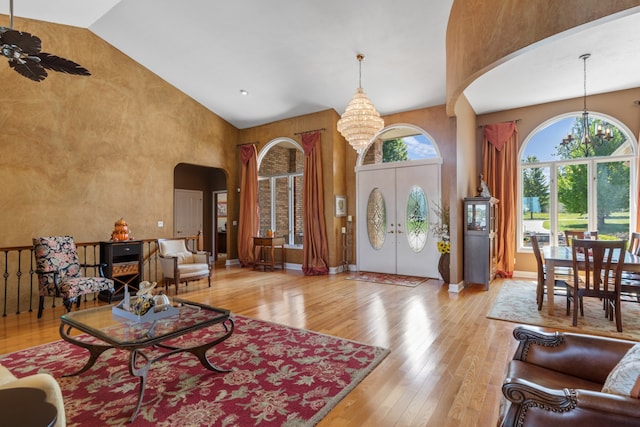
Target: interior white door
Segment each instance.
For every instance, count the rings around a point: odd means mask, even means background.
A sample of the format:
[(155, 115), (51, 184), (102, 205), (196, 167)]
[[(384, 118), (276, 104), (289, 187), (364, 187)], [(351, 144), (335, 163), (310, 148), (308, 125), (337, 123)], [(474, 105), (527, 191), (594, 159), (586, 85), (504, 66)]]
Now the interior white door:
[(203, 192), (201, 191), (176, 189), (174, 197), (174, 235), (181, 237), (194, 236), (203, 229)]
[(363, 171), (358, 173), (358, 212), (357, 225), (358, 270), (394, 274), (396, 273), (396, 239), (395, 220), (396, 214), (395, 191), (395, 169), (389, 169)]
[(357, 172), (358, 191), (357, 200), (358, 205), (357, 222), (357, 262), (359, 270), (392, 274), (398, 274), (438, 278), (437, 266), (439, 255), (434, 237), (430, 234), (428, 224), (437, 220), (433, 215), (433, 203), (440, 203), (440, 163), (429, 163), (420, 165), (386, 168), (364, 169)]
[(436, 278), (438, 277), (437, 265), (439, 258), (435, 237), (429, 232), (429, 224), (438, 220), (434, 218), (433, 203), (440, 203), (440, 169), (438, 165), (422, 165), (413, 167), (396, 168), (396, 199), (398, 215), (396, 219), (397, 251), (397, 274)]

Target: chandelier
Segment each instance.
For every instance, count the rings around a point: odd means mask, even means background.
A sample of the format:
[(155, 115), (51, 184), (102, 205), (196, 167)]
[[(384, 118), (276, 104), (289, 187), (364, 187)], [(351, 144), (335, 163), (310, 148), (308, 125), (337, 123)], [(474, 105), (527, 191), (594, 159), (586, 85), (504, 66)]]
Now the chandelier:
[(583, 60), (584, 76), (584, 85), (583, 110), (581, 124), (581, 135), (575, 138), (571, 132), (561, 141), (561, 146), (573, 151), (575, 149), (582, 150), (587, 158), (593, 151), (596, 145), (600, 145), (605, 141), (612, 139), (612, 131), (610, 126), (603, 130), (602, 124), (599, 123), (592, 132), (589, 120), (589, 114), (587, 109), (586, 68), (586, 61), (590, 58), (591, 54), (587, 53), (578, 57)]
[(358, 54), (357, 59), (359, 62), (359, 86), (351, 101), (349, 103), (337, 124), (337, 129), (345, 138), (356, 151), (360, 154), (369, 143), (374, 136), (384, 127), (384, 122), (372, 103), (362, 89), (361, 80), (361, 65), (364, 58), (364, 54)]

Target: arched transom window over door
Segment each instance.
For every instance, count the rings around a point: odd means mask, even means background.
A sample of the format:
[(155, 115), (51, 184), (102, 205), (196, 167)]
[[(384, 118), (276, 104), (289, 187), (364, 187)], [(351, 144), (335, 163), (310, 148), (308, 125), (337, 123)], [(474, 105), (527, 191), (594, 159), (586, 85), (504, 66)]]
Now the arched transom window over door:
[[(589, 128), (591, 144), (585, 145), (580, 138), (574, 137), (582, 134), (582, 114), (574, 113), (552, 119), (535, 129), (527, 138), (520, 149), (519, 197), (519, 217), (518, 238), (520, 249), (531, 249), (529, 235), (535, 233), (542, 245), (566, 245), (564, 230), (597, 231), (600, 239), (628, 239), (630, 230), (634, 230), (637, 206), (636, 187), (636, 140), (625, 126), (612, 118), (590, 113)], [(599, 128), (610, 129), (611, 138), (607, 140), (594, 136)], [(565, 144), (561, 143), (570, 133), (574, 136), (573, 140)]]

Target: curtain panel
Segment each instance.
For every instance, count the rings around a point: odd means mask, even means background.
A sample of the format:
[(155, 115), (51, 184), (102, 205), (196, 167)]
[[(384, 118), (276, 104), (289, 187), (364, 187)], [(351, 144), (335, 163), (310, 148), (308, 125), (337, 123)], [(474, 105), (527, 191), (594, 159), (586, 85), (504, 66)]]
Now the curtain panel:
[(320, 132), (302, 133), (301, 144), (304, 151), (303, 214), (304, 233), (302, 270), (305, 275), (323, 275), (329, 273), (328, 260), (328, 248), (325, 215), (321, 149), (320, 140)]
[(246, 267), (250, 267), (254, 265), (255, 261), (255, 255), (253, 249), (253, 238), (258, 235), (259, 229), (258, 186), (257, 155), (255, 144), (241, 146), (241, 151), (240, 153), (242, 165), (241, 166), (240, 205), (238, 231), (238, 255), (241, 266)]
[(503, 277), (512, 277), (515, 265), (516, 242), (517, 186), (517, 170), (518, 133), (515, 121), (488, 125), (484, 126), (483, 157), (483, 174), (493, 197), (499, 200), (497, 206), (498, 216), (496, 249), (497, 267), (497, 274)]

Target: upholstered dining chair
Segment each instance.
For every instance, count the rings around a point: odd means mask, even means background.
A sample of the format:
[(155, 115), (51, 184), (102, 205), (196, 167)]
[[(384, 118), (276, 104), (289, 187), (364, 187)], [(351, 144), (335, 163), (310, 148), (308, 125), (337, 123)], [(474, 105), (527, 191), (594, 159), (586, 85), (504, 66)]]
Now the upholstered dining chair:
[(176, 289), (176, 295), (178, 292), (178, 283), (185, 282), (188, 286), (187, 282), (205, 278), (208, 280), (208, 286), (211, 287), (211, 281), (212, 263), (210, 253), (206, 251), (192, 251), (187, 248), (186, 238), (174, 238), (172, 239), (158, 239), (157, 241), (165, 287), (168, 291), (169, 284), (174, 284)]
[(114, 293), (114, 284), (113, 280), (103, 277), (88, 277), (83, 275), (82, 268), (95, 268), (102, 275), (102, 267), (98, 264), (91, 265), (85, 264), (80, 264), (78, 259), (76, 245), (72, 236), (54, 236), (52, 237), (41, 237), (33, 238), (33, 251), (36, 262), (36, 270), (39, 280), (39, 296), (38, 319), (42, 316), (45, 296), (61, 297), (64, 305), (70, 312), (74, 302), (80, 303), (79, 296), (104, 291)]
[(577, 327), (577, 319), (578, 309), (584, 317), (583, 297), (595, 297), (603, 300), (605, 304), (605, 314), (611, 321), (615, 316), (617, 332), (622, 332), (621, 306), (621, 280), (623, 263), (617, 261), (624, 258), (625, 254), (626, 240), (606, 240), (574, 239), (572, 243), (572, 253), (574, 274), (573, 279), (567, 283), (567, 315), (570, 315), (571, 305), (573, 301), (573, 318), (572, 325)]
[(537, 276), (536, 299), (538, 310), (542, 309), (545, 291), (546, 275), (549, 274), (554, 274), (555, 278), (554, 287), (554, 295), (566, 295), (566, 281), (571, 279), (570, 270), (564, 269), (558, 272), (548, 272), (542, 256), (537, 236), (534, 232), (530, 237), (531, 242), (537, 265)]

